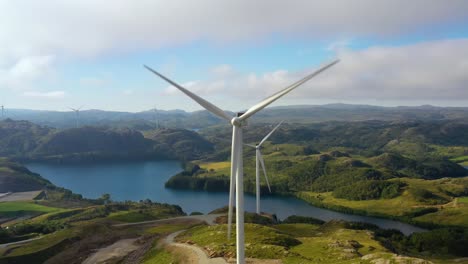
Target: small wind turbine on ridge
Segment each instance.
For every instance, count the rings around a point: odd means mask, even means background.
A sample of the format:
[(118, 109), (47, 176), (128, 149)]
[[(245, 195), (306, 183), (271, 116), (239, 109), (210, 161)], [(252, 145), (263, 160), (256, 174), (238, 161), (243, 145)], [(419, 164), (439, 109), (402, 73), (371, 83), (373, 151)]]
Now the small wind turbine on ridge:
[(79, 120), (79, 113), (80, 111), (83, 107), (83, 105), (81, 106), (80, 107), (75, 109), (70, 107), (68, 108), (75, 112), (75, 128), (78, 128)]
[(228, 239), (230, 238), (231, 232), (232, 216), (233, 196), (235, 191), (236, 197), (236, 260), (237, 264), (245, 264), (245, 250), (244, 227), (244, 209), (243, 154), (243, 128), (247, 123), (247, 119), (280, 98), (311, 79), (340, 61), (338, 59), (322, 67), (298, 81), (266, 98), (253, 106), (246, 111), (238, 113), (233, 117), (218, 107), (195, 94), (173, 81), (156, 71), (145, 65), (145, 68), (175, 87), (195, 101), (200, 105), (212, 113), (229, 122), (233, 126), (231, 156), (231, 173), (228, 218)]
[(156, 125), (157, 130), (158, 129), (160, 128), (160, 124), (159, 120), (158, 111), (156, 107), (152, 110), (154, 110), (154, 121)]
[(245, 144), (245, 145), (250, 147), (255, 148), (256, 154), (256, 213), (260, 215), (260, 175), (259, 170), (260, 165), (261, 165), (267, 185), (270, 193), (271, 193), (271, 189), (266, 171), (266, 170), (263, 157), (260, 150), (262, 145), (275, 131), (283, 122), (282, 120), (278, 125), (273, 128), (272, 131), (267, 134), (259, 143), (255, 145), (249, 144)]

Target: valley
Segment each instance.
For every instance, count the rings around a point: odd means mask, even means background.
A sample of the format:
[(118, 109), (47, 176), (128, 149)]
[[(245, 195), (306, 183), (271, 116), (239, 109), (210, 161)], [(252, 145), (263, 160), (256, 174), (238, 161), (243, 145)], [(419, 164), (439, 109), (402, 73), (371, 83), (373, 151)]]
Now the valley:
[[(47, 263), (112, 261), (116, 263), (185, 263), (201, 252), (212, 258), (220, 257), (228, 262), (234, 259), (235, 242), (226, 240), (226, 219), (224, 206), (228, 203), (229, 169), (229, 128), (222, 125), (208, 126), (196, 132), (178, 128), (125, 129), (110, 127), (88, 127), (61, 129), (39, 126), (26, 121), (0, 120), (2, 155), (0, 162), (0, 192), (6, 194), (0, 198), (1, 234), (0, 263), (26, 263), (32, 259)], [(468, 145), (464, 119), (428, 121), (328, 121), (320, 123), (286, 123), (264, 145), (262, 151), (271, 187), (271, 194), (262, 178), (262, 215), (246, 213), (246, 258), (252, 263), (371, 263), (382, 261), (395, 261), (445, 263), (464, 263), (468, 224), (468, 174), (465, 168)], [(244, 157), (246, 212), (255, 212), (255, 152), (245, 148)], [(267, 123), (251, 124), (245, 134), (246, 142), (255, 142), (272, 127)], [(196, 216), (214, 213), (215, 225), (209, 225)], [(180, 232), (169, 245), (163, 243), (165, 236)], [(114, 254), (120, 246), (130, 250), (122, 254)], [(98, 248), (103, 250), (101, 255), (93, 255)]]

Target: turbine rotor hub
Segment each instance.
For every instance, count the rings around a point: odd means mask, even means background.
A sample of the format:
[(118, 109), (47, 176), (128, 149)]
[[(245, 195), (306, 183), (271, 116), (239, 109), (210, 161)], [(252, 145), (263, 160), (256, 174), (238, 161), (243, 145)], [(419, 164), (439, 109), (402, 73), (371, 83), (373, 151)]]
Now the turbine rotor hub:
[(234, 126), (239, 126), (239, 128), (242, 124), (242, 121), (238, 118), (240, 117), (233, 117), (231, 120), (231, 124)]

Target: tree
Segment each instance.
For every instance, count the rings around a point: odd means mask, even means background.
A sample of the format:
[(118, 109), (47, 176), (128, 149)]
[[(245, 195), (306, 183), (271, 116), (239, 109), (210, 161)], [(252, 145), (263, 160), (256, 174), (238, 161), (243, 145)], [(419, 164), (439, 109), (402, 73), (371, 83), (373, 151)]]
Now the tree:
[(107, 193), (103, 194), (102, 195), (99, 199), (103, 201), (105, 203), (103, 204), (108, 204), (111, 200), (111, 195)]

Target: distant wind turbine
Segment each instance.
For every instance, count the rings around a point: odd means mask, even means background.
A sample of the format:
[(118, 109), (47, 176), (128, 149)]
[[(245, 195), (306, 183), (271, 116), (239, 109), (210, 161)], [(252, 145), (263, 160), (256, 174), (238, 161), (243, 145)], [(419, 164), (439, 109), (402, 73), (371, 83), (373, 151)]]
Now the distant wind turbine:
[(3, 120), (4, 117), (4, 106), (2, 103), (1, 108), (1, 116)]
[(160, 129), (158, 128), (160, 128), (160, 124), (159, 120), (158, 111), (156, 107), (154, 109), (154, 121), (156, 125), (156, 128)]
[(262, 145), (275, 131), (283, 122), (282, 120), (278, 125), (274, 127), (272, 131), (265, 136), (258, 144), (254, 145), (248, 144), (244, 144), (250, 147), (255, 148), (256, 152), (256, 213), (260, 215), (260, 180), (259, 171), (260, 163), (262, 168), (268, 188), (271, 194), (271, 190), (269, 182), (267, 175), (263, 157), (260, 150)]
[(74, 109), (76, 108), (72, 108), (70, 107), (68, 108), (75, 112), (75, 128), (78, 128), (79, 122), (79, 114), (80, 110), (84, 107), (83, 106), (79, 106), (81, 107)]
[(339, 60), (335, 60), (319, 69), (311, 74), (270, 96), (248, 109), (246, 112), (239, 112), (233, 117), (221, 109), (195, 94), (156, 71), (145, 65), (144, 67), (167, 82), (172, 85), (191, 98), (207, 110), (230, 123), (233, 127), (231, 157), (231, 174), (228, 217), (228, 239), (230, 238), (231, 232), (232, 217), (233, 195), (236, 187), (236, 251), (237, 264), (245, 264), (244, 215), (243, 164), (243, 133), (242, 128), (246, 126), (248, 118), (280, 98), (311, 79), (322, 72), (339, 62)]

